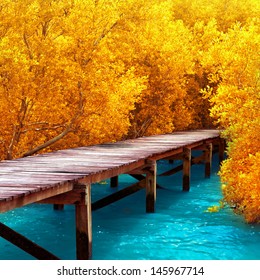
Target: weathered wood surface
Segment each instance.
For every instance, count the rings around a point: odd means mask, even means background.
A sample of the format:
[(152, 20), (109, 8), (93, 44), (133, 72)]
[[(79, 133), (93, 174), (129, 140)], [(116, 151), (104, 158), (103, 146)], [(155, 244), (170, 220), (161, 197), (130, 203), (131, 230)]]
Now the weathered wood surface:
[(92, 204), (92, 211), (94, 211), (104, 207), (119, 200), (120, 200), (125, 197), (135, 193), (140, 190), (144, 188), (145, 188), (145, 179), (143, 179), (143, 180), (130, 186), (118, 191), (99, 200), (93, 203)]
[(155, 212), (156, 191), (156, 178), (157, 168), (156, 161), (152, 160), (150, 162), (149, 160), (150, 167), (146, 174), (146, 179), (145, 177), (146, 185), (146, 211), (147, 213), (151, 213)]
[(171, 134), (152, 136), (118, 142), (64, 150), (30, 157), (13, 160), (8, 160), (0, 162), (0, 212), (4, 212), (14, 208), (38, 201), (73, 190), (74, 184), (90, 184), (125, 173), (129, 173), (133, 170), (142, 168), (145, 164), (146, 160), (158, 160), (173, 156), (180, 153), (183, 148), (193, 148), (200, 145), (205, 141), (212, 141), (219, 138), (219, 130), (197, 130), (193, 131), (178, 132)]
[(189, 191), (190, 189), (190, 178), (191, 160), (191, 149), (187, 148), (184, 148), (183, 153), (183, 191)]
[(79, 203), (75, 204), (76, 226), (76, 252), (77, 258), (78, 260), (82, 260), (91, 259), (92, 257), (92, 222), (91, 199), (91, 188), (90, 184), (85, 186), (78, 186), (76, 187), (80, 187), (81, 190), (83, 190), (81, 199)]
[(208, 178), (210, 177), (211, 173), (212, 156), (213, 147), (212, 143), (208, 143), (210, 144), (207, 144), (205, 152), (205, 177)]

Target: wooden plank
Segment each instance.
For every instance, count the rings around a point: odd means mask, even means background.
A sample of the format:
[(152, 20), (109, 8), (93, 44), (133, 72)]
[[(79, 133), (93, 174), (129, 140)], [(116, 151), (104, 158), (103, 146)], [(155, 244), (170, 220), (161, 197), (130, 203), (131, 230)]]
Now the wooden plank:
[(21, 172), (17, 173), (4, 173), (0, 174), (1, 175), (6, 177), (4, 178), (0, 178), (0, 182), (10, 181), (14, 181), (14, 182), (21, 178), (21, 177), (27, 180), (27, 179), (31, 179), (31, 182), (33, 179), (38, 180), (38, 179), (42, 181), (42, 180), (51, 181), (64, 181), (77, 179), (82, 176), (84, 175), (80, 174), (61, 173), (43, 172), (38, 172), (40, 173), (32, 172)]
[[(128, 163), (132, 161), (114, 161), (114, 163), (111, 159), (106, 161), (103, 160), (103, 161), (97, 159), (95, 160), (90, 158), (86, 159), (83, 158), (79, 159), (75, 158), (71, 159), (65, 158), (60, 158), (58, 159), (54, 159), (53, 158), (53, 163), (56, 165), (65, 166), (69, 164), (70, 165), (75, 165), (73, 166), (81, 165), (87, 167), (114, 167), (120, 165), (128, 164)], [(48, 161), (42, 161), (43, 164), (49, 165)], [(50, 159), (48, 160), (52, 160), (52, 159)], [(27, 163), (30, 164), (30, 162)]]
[(6, 195), (4, 195), (0, 193), (0, 201), (5, 202), (11, 201), (12, 200), (12, 196)]
[(189, 191), (190, 189), (190, 178), (191, 160), (191, 149), (187, 148), (184, 148), (183, 151), (183, 191)]
[(159, 176), (170, 176), (175, 174), (183, 170), (183, 164), (181, 164), (172, 169), (168, 171), (162, 172), (164, 173), (159, 174)]
[(2, 172), (0, 173), (4, 173), (6, 174), (14, 172), (20, 172), (25, 171), (29, 172), (48, 173), (65, 173), (63, 174), (69, 173), (75, 175), (75, 174), (82, 175), (88, 175), (93, 172), (99, 171), (107, 169), (107, 167), (80, 165), (60, 164), (57, 166), (53, 165), (53, 163), (51, 167), (47, 166), (37, 166), (29, 164), (30, 165), (24, 165), (20, 167), (14, 166), (16, 167), (8, 168), (1, 166)]
[[(20, 164), (20, 166), (26, 165), (31, 165), (31, 168), (33, 168), (33, 165), (36, 164), (43, 167), (44, 166), (50, 166), (50, 162), (51, 160), (51, 164), (55, 164), (56, 166), (61, 165), (67, 164), (72, 165), (76, 165), (80, 164), (84, 166), (97, 166), (96, 163), (98, 163), (103, 166), (114, 166), (120, 164), (127, 164), (132, 161), (133, 161), (137, 160), (135, 158), (128, 160), (130, 159), (110, 158), (104, 159), (92, 157), (76, 156), (67, 157), (63, 156), (57, 157), (50, 156), (49, 158), (45, 157), (38, 157), (37, 159), (29, 158), (31, 159), (26, 159), (22, 162), (17, 160), (16, 165)], [(140, 154), (139, 152), (139, 157), (137, 155), (137, 159), (140, 158)], [(7, 167), (7, 164), (3, 164), (3, 166), (6, 165)]]
[(108, 178), (110, 178), (122, 174), (130, 172), (132, 170), (139, 168), (145, 164), (145, 160), (144, 159), (140, 159), (140, 160), (133, 162), (129, 163), (129, 164), (116, 167), (112, 169), (107, 169), (101, 172), (96, 172), (95, 174), (91, 174), (91, 176), (87, 176), (84, 178), (78, 180), (78, 183), (81, 184), (94, 183), (99, 182)]
[(85, 186), (81, 186), (83, 192), (82, 193), (82, 198), (80, 202), (80, 203), (75, 204), (76, 226), (76, 255), (78, 260), (88, 260), (92, 258), (92, 221), (91, 198), (91, 185), (89, 184)]
[(81, 200), (81, 191), (76, 189), (71, 190), (73, 191), (69, 191), (65, 193), (64, 193), (54, 196), (41, 200), (35, 203), (44, 204), (48, 204), (63, 205), (79, 203)]
[(131, 175), (132, 174), (137, 174), (135, 175), (139, 174), (141, 175), (146, 173), (145, 172), (146, 168), (150, 169), (149, 168), (149, 165), (145, 164), (144, 165), (138, 168), (134, 169), (127, 173), (127, 174)]
[(26, 173), (22, 172), (20, 173), (8, 174), (0, 176), (0, 186), (5, 186), (9, 185), (10, 186), (18, 184), (25, 185), (38, 185), (39, 181), (41, 184), (48, 185), (53, 185), (58, 184), (64, 182), (74, 181), (81, 178), (86, 177), (83, 175), (71, 175), (73, 176), (65, 175), (66, 176), (51, 174), (48, 175), (43, 173), (36, 174), (38, 173)]
[(2, 223), (0, 223), (0, 236), (7, 240), (27, 253), (40, 260), (58, 260), (59, 258), (54, 255), (38, 245), (22, 235), (18, 233)]
[(208, 145), (204, 142), (202, 142), (202, 144), (197, 146), (192, 149), (194, 150), (205, 151), (205, 150), (207, 146)]
[[(9, 176), (13, 173), (23, 174), (22, 173), (28, 174), (32, 174), (36, 173), (41, 174), (41, 173), (45, 176), (52, 175), (56, 175), (56, 176), (60, 174), (62, 176), (58, 176), (62, 178), (67, 175), (70, 176), (78, 176), (87, 175), (91, 172), (88, 171), (86, 167), (84, 169), (80, 167), (76, 167), (77, 171), (75, 171), (75, 166), (67, 167), (40, 167), (34, 166), (33, 168), (31, 167), (24, 166), (20, 167), (14, 167), (10, 168), (2, 167), (1, 170), (0, 175), (8, 177)], [(95, 168), (91, 169), (91, 171), (93, 170), (97, 170), (96, 166)]]
[(14, 196), (11, 200), (5, 201), (0, 200), (0, 213), (3, 212), (26, 205), (32, 203), (42, 200), (46, 198), (54, 196), (59, 194), (64, 193), (73, 189), (73, 184), (68, 182), (66, 183), (60, 184), (56, 184), (45, 189), (41, 189), (40, 191), (34, 193), (30, 193), (30, 195), (22, 196), (17, 196), (19, 197)]
[(4, 200), (4, 198), (12, 198), (9, 200), (11, 200), (16, 197), (18, 198), (18, 197), (20, 198), (28, 195), (29, 194), (31, 193), (28, 191), (4, 191), (6, 192), (1, 191), (2, 199), (0, 200)]
[(175, 155), (164, 158), (164, 160), (169, 160), (169, 163), (172, 163), (170, 164), (174, 163), (175, 160), (182, 160), (182, 154), (182, 150), (180, 150), (181, 152), (179, 154), (175, 154)]
[[(183, 170), (183, 164), (181, 164), (177, 166), (172, 169), (171, 169), (160, 174), (158, 175), (161, 176), (170, 176), (175, 174)], [(191, 165), (203, 163), (201, 162), (204, 161), (205, 156), (203, 155), (196, 157), (191, 157)], [(183, 160), (183, 155), (182, 158)]]
[(167, 158), (174, 155), (182, 153), (182, 149), (184, 148), (180, 147), (179, 148), (173, 149), (160, 153), (152, 155), (148, 158), (151, 160), (155, 160), (155, 161)]
[(11, 186), (1, 185), (0, 192), (0, 193), (4, 193), (10, 191), (8, 190), (13, 191), (30, 192), (30, 193), (32, 192), (36, 192), (37, 190), (37, 186), (35, 189), (35, 187), (23, 185), (17, 186), (9, 185)]
[(186, 148), (193, 149), (197, 149), (195, 148), (203, 144), (203, 141), (198, 141), (187, 145), (185, 145)]
[(204, 154), (201, 155), (193, 158), (192, 156), (191, 165), (196, 164), (202, 164), (204, 161)]
[(41, 191), (45, 189), (47, 189), (51, 187), (49, 184), (39, 182), (36, 184), (32, 184), (28, 182), (26, 185), (26, 182), (22, 182), (20, 183), (19, 181), (17, 182), (4, 183), (0, 184), (0, 189), (3, 190), (7, 187), (7, 188), (9, 187), (20, 188), (24, 188), (30, 190), (30, 192), (36, 192)]
[(156, 176), (157, 170), (156, 161), (154, 160), (147, 160), (147, 162), (150, 166), (150, 169), (147, 171), (146, 176), (146, 181), (145, 179), (146, 187), (146, 211), (147, 213), (151, 213), (155, 212), (156, 193)]
[[(129, 173), (130, 176), (140, 181), (145, 180), (145, 176), (141, 174), (137, 174)], [(159, 189), (166, 189), (157, 183), (156, 184), (156, 188)]]
[(92, 210), (94, 211), (102, 208), (106, 206), (122, 199), (132, 194), (133, 194), (142, 189), (145, 187), (145, 180), (143, 180), (123, 189), (105, 197), (93, 203), (92, 204)]

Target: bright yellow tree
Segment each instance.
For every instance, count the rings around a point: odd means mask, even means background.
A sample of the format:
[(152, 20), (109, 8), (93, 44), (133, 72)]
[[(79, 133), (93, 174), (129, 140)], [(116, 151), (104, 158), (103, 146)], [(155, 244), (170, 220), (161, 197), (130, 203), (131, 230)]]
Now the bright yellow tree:
[(209, 75), (209, 79), (213, 83), (218, 83), (217, 89), (208, 87), (206, 91), (213, 105), (211, 113), (217, 120), (221, 127), (225, 128), (223, 135), (228, 140), (228, 154), (229, 158), (223, 164), (221, 170), (221, 176), (223, 183), (223, 189), (225, 200), (234, 207), (237, 212), (244, 214), (247, 222), (260, 222), (260, 185), (259, 181), (260, 175), (258, 167), (260, 163), (260, 94), (259, 74), (260, 64), (259, 58), (260, 48), (259, 21), (252, 20), (251, 22), (244, 26), (237, 24), (225, 34), (222, 35), (219, 41), (210, 48), (208, 54), (204, 56), (204, 64), (206, 68), (210, 69)]
[(230, 28), (236, 23), (238, 22), (243, 24), (247, 22), (248, 19), (255, 18), (259, 17), (260, 9), (260, 4), (258, 0), (199, 0), (201, 1), (193, 0), (174, 0), (173, 3), (173, 9), (174, 15), (176, 19), (180, 19), (184, 21), (185, 25), (192, 27), (198, 22), (202, 21), (206, 24), (213, 19), (216, 19), (219, 30), (226, 32)]
[(1, 66), (0, 73), (1, 82), (0, 91), (2, 125), (0, 129), (1, 158), (11, 158), (33, 154), (45, 148), (55, 149), (72, 146), (84, 145), (100, 141), (114, 141), (126, 134), (130, 125), (129, 111), (133, 110), (136, 99), (145, 87), (144, 83), (145, 78), (135, 76), (135, 68), (125, 66), (116, 61), (111, 61), (106, 48), (102, 48), (103, 42), (116, 26), (121, 16), (119, 5), (126, 1), (94, 1), (89, 0), (79, 1), (30, 0), (22, 1), (1, 1), (1, 36), (0, 47), (1, 55), (0, 62)]
[[(182, 21), (175, 21), (173, 16), (172, 7), (172, 1), (154, 1), (143, 4), (137, 1), (133, 1), (126, 17), (121, 21), (117, 35), (121, 40), (116, 41), (112, 40), (110, 49), (119, 51), (114, 54), (117, 60), (123, 59), (125, 64), (134, 66), (138, 75), (147, 77), (147, 86), (136, 105), (136, 109), (132, 113), (131, 126), (127, 137), (133, 137), (171, 132), (177, 129), (184, 129), (189, 127), (193, 121), (193, 113), (191, 101), (188, 96), (186, 88), (186, 84), (189, 79), (187, 75), (193, 73), (193, 65), (191, 51), (191, 44), (192, 37), (189, 29), (185, 27)], [(121, 53), (125, 54), (123, 58)]]

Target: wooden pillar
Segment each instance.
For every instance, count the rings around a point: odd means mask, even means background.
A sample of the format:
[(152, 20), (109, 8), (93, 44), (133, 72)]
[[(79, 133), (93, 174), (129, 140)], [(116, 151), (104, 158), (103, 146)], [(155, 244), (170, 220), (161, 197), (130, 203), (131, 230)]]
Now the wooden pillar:
[(190, 179), (191, 161), (191, 149), (187, 148), (184, 148), (183, 151), (183, 191), (189, 191), (190, 189)]
[(220, 138), (219, 141), (219, 163), (220, 163), (224, 160), (225, 146), (225, 140), (222, 138)]
[(156, 175), (157, 171), (156, 162), (155, 160), (150, 160), (146, 162), (149, 165), (146, 173), (146, 177), (145, 181), (146, 185), (146, 212), (149, 213), (154, 213), (155, 211), (156, 193)]
[(64, 204), (53, 204), (53, 209), (55, 210), (59, 210), (59, 211), (64, 209)]
[(113, 188), (118, 187), (118, 176), (113, 176), (115, 177), (111, 177), (110, 180), (110, 187)]
[(81, 189), (82, 187), (82, 195), (81, 200), (79, 203), (75, 204), (76, 222), (76, 251), (77, 259), (80, 260), (87, 260), (92, 258), (92, 221), (91, 198), (91, 185), (89, 184), (85, 186), (80, 186)]
[(206, 145), (205, 154), (205, 176), (206, 178), (210, 178), (211, 173), (212, 157), (212, 153), (213, 147), (212, 143), (210, 143)]

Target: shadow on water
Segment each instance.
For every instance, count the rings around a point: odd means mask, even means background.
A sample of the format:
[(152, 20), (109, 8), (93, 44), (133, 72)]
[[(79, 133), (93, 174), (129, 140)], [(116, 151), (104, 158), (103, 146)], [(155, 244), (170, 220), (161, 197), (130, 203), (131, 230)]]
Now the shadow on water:
[[(145, 191), (143, 190), (93, 213), (93, 258), (102, 260), (109, 259), (184, 259), (193, 260), (220, 259), (224, 260), (241, 259), (260, 259), (260, 225), (247, 225), (241, 216), (236, 215), (228, 208), (216, 213), (206, 213), (207, 208), (218, 203), (222, 197), (220, 189), (220, 181), (217, 175), (218, 169), (217, 159), (215, 157), (212, 168), (213, 173), (210, 179), (204, 179), (204, 165), (197, 165), (192, 167), (192, 176), (190, 192), (182, 192), (182, 172), (169, 177), (158, 177), (158, 182), (164, 189), (158, 189), (157, 194), (156, 212), (152, 214), (145, 214)], [(53, 211), (52, 206), (39, 204), (23, 207), (0, 215), (0, 221), (26, 236), (63, 259), (75, 259), (75, 232), (74, 207), (66, 206), (64, 211)], [(0, 237), (0, 259), (31, 259), (33, 258)], [(92, 202), (115, 191), (109, 187), (108, 181), (93, 185)], [(127, 175), (122, 175), (119, 180), (121, 189), (137, 181)], [(166, 162), (158, 162), (158, 172), (163, 172), (173, 166)]]

